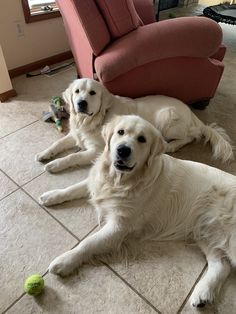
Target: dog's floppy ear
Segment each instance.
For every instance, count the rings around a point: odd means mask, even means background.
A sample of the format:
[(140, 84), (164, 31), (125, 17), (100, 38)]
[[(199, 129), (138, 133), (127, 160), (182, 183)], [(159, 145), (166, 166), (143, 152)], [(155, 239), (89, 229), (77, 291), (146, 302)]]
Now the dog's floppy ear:
[(114, 97), (107, 89), (106, 87), (101, 84), (102, 88), (101, 101), (101, 110), (104, 115), (106, 111), (110, 108), (112, 100), (112, 97)]
[(62, 97), (67, 106), (69, 106), (69, 110), (70, 112), (74, 112), (74, 109), (72, 97), (72, 84), (74, 83), (71, 83), (67, 89), (62, 93)]
[(102, 136), (105, 142), (105, 151), (109, 151), (110, 149), (110, 141), (113, 134), (114, 128), (116, 124), (117, 120), (119, 120), (120, 117), (119, 116), (115, 116), (111, 121), (103, 126), (102, 131)]
[(161, 154), (165, 152), (166, 147), (166, 143), (161, 134), (158, 130), (155, 129), (153, 133), (153, 141), (151, 145), (150, 152), (149, 156), (147, 160), (147, 165), (148, 167), (152, 167), (153, 164), (160, 155)]

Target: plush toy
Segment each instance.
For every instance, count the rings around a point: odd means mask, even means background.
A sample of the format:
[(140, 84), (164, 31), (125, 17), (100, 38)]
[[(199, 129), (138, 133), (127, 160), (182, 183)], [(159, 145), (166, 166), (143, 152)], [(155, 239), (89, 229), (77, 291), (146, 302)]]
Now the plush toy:
[(50, 112), (43, 112), (43, 119), (45, 122), (54, 121), (57, 129), (58, 129), (58, 131), (62, 132), (62, 118), (69, 118), (69, 115), (65, 108), (65, 104), (62, 98), (58, 96), (53, 96), (49, 107)]
[(168, 16), (170, 18), (176, 18), (176, 15), (174, 13), (170, 12)]

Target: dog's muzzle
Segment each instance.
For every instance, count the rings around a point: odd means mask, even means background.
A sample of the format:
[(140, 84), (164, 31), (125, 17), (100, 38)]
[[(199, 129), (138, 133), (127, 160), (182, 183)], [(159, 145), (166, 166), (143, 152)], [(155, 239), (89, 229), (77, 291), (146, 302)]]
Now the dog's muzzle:
[(116, 151), (117, 157), (116, 155), (116, 160), (114, 163), (115, 168), (121, 171), (129, 171), (133, 170), (134, 166), (131, 167), (127, 165), (127, 158), (130, 157), (131, 153), (131, 148), (126, 145), (122, 144), (117, 147), (117, 153)]
[(117, 148), (117, 156), (123, 160), (124, 159), (128, 158), (131, 154), (131, 149), (130, 147), (123, 144), (121, 146), (120, 144)]
[(88, 104), (86, 100), (80, 100), (77, 105), (78, 106), (78, 110), (81, 114), (82, 113), (86, 114), (90, 116), (94, 113), (92, 111), (91, 113), (87, 111), (88, 107)]

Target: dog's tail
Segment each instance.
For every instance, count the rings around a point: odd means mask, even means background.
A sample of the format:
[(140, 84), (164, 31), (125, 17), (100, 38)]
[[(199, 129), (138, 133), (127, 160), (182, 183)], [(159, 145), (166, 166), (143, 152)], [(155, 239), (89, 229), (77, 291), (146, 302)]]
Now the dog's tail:
[(197, 118), (195, 114), (193, 114), (194, 118), (195, 124), (197, 124), (201, 131), (201, 135), (205, 137), (205, 143), (210, 142), (212, 148), (213, 154), (213, 158), (223, 160), (221, 161), (226, 162), (234, 159), (233, 146), (232, 148), (230, 137), (229, 137), (224, 129), (220, 127), (215, 123), (209, 124), (211, 125), (206, 125), (201, 121)]

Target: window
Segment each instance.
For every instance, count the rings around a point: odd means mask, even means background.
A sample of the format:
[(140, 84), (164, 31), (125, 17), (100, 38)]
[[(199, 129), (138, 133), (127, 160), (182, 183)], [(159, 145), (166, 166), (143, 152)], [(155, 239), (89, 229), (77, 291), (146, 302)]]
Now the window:
[(58, 8), (55, 2), (55, 0), (21, 0), (22, 2), (23, 9), (26, 23), (29, 23), (52, 18), (59, 17), (60, 13)]

